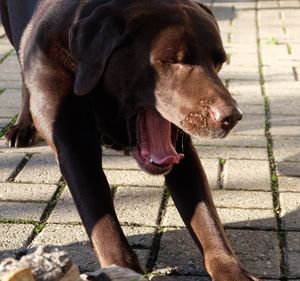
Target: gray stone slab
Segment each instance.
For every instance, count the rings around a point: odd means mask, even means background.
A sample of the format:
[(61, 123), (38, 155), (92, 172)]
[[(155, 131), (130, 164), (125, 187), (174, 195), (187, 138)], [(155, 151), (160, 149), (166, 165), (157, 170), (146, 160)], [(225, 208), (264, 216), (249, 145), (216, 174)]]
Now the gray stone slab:
[(270, 98), (270, 110), (272, 115), (299, 115), (300, 100), (300, 96), (286, 96), (280, 97), (282, 96), (276, 97), (275, 96)]
[(278, 162), (276, 163), (277, 167), (277, 171), (278, 175), (283, 176), (290, 176), (299, 177), (300, 175), (300, 169), (299, 162)]
[(92, 248), (88, 237), (82, 225), (68, 225), (58, 224), (56, 225), (47, 225), (43, 230), (34, 240), (30, 247), (45, 245), (56, 247), (62, 250), (66, 250), (70, 255), (71, 259), (79, 266), (81, 270), (86, 271), (93, 271), (99, 268), (99, 264), (98, 263), (94, 252)]
[(272, 126), (270, 131), (273, 137), (274, 136), (296, 136), (300, 137), (300, 126), (296, 126), (282, 125), (276, 125)]
[(300, 193), (292, 193), (288, 192), (286, 193), (281, 193), (280, 196), (281, 211), (282, 209), (281, 215), (282, 219), (283, 229), (288, 230), (300, 230)]
[(248, 135), (253, 135), (264, 136), (265, 132), (265, 116), (263, 115), (256, 115), (244, 114), (242, 121), (238, 123), (234, 131), (234, 134), (245, 135), (250, 136)]
[(48, 220), (48, 223), (81, 223), (81, 219), (79, 215), (74, 202), (72, 198), (64, 198), (66, 199), (59, 200), (56, 206), (52, 212)]
[(157, 273), (164, 274), (168, 273), (187, 274), (192, 275), (207, 274), (204, 268), (200, 251), (196, 246), (187, 230), (183, 229), (173, 229), (165, 229), (161, 239), (160, 249), (154, 270)]
[(1, 219), (10, 220), (20, 220), (39, 221), (44, 211), (47, 206), (47, 204), (41, 203), (27, 203), (21, 202), (23, 203), (17, 202), (0, 202), (0, 217)]
[(0, 183), (0, 200), (3, 201), (50, 201), (55, 192), (58, 186), (52, 185), (31, 184), (1, 183)]
[(134, 223), (144, 225), (148, 225), (155, 226), (157, 222), (160, 207), (163, 195), (163, 189), (153, 188), (145, 187), (147, 188), (139, 187), (118, 187), (115, 197), (114, 201), (117, 214), (119, 219), (121, 223)]
[[(22, 81), (20, 80), (0, 80), (0, 88), (3, 89), (8, 89), (6, 88), (13, 89), (20, 89), (22, 86)], [(0, 67), (1, 69), (1, 64)]]
[(15, 55), (12, 54), (7, 58), (0, 64), (0, 72), (3, 73), (20, 73), (20, 67), (17, 59)]
[[(262, 103), (263, 101), (261, 93), (261, 86), (259, 81), (245, 81), (237, 80), (239, 81), (230, 80), (229, 83), (229, 90), (235, 97), (239, 97), (240, 102), (241, 101), (246, 101), (250, 103), (255, 104)], [(241, 49), (243, 49), (243, 46), (241, 46)], [(256, 47), (254, 47), (254, 48), (256, 52)]]
[(36, 153), (34, 154), (46, 153), (51, 154), (51, 150), (49, 146), (44, 142), (39, 142), (35, 145), (29, 147), (19, 148), (14, 148), (8, 147), (3, 137), (1, 140), (0, 138), (0, 153), (4, 152), (9, 153)]
[(17, 167), (25, 155), (23, 154), (16, 154), (0, 153), (0, 182), (6, 181), (12, 173)]
[(273, 209), (272, 196), (271, 192), (248, 191), (222, 190), (214, 190), (212, 193), (214, 202), (217, 207), (224, 208), (231, 208), (252, 209)]
[(18, 175), (15, 180), (17, 182), (41, 183), (58, 183), (61, 176), (55, 157), (51, 154), (45, 153), (47, 154), (36, 154), (32, 156), (32, 157), (26, 165)]
[(11, 120), (11, 118), (0, 118), (0, 130), (7, 126), (10, 122)]
[(201, 146), (196, 146), (196, 148), (198, 152), (200, 158), (214, 158), (227, 159), (231, 159), (258, 160), (267, 160), (268, 158), (268, 153), (266, 148), (259, 148), (237, 147), (223, 147)]
[(225, 227), (232, 228), (243, 228), (266, 229), (271, 229), (276, 230), (277, 224), (276, 226), (276, 221), (275, 216), (273, 210), (261, 210), (253, 209), (249, 210), (245, 209), (218, 208), (218, 212), (222, 222)]
[[(59, 248), (60, 249), (65, 250), (69, 253), (72, 260), (79, 266), (82, 271), (93, 271), (99, 268), (98, 262), (88, 237), (83, 226), (81, 225), (52, 224), (51, 224), (48, 224), (43, 230), (36, 238), (30, 246), (31, 248), (42, 245), (47, 245)], [(141, 263), (142, 267), (146, 268), (145, 267), (147, 261), (149, 256), (149, 250), (144, 250), (138, 249), (136, 251)], [(136, 241), (137, 239), (135, 236), (132, 241)], [(139, 238), (140, 242), (143, 238)]]
[(150, 175), (145, 172), (141, 171), (129, 170), (105, 170), (105, 173), (107, 177), (109, 183), (113, 186), (125, 185), (134, 186), (162, 186), (164, 183), (164, 177), (162, 176), (156, 176)]
[(1, 239), (0, 246), (0, 260), (3, 260), (5, 258), (12, 257), (14, 258), (16, 254), (20, 252), (25, 250), (27, 245), (27, 241), (30, 236), (31, 235), (34, 228), (34, 225), (26, 224), (1, 224), (0, 229), (0, 235)]
[(276, 232), (270, 231), (244, 230), (227, 230), (226, 232), (232, 244), (233, 248), (241, 261), (249, 271), (256, 275), (260, 277), (276, 278), (280, 278), (280, 250), (278, 244)]
[[(281, 102), (292, 100), (292, 97), (297, 97), (299, 94), (300, 87), (300, 83), (297, 81), (286, 83), (286, 81), (282, 80), (277, 80), (279, 81), (266, 82), (265, 85), (266, 93), (271, 99), (276, 98), (273, 103), (273, 107), (271, 104), (271, 113), (274, 114), (276, 113), (276, 110), (280, 112), (279, 105), (281, 99)], [(276, 107), (277, 104), (277, 109)], [(272, 110), (274, 109), (275, 111)]]
[(9, 118), (11, 119), (17, 115), (19, 113), (20, 109), (19, 107), (1, 107), (0, 110), (1, 117), (5, 118)]
[(152, 247), (153, 239), (155, 232), (155, 228), (150, 227), (146, 227), (126, 226), (122, 226), (123, 231), (127, 238), (130, 245), (134, 248), (145, 248), (149, 249)]
[(278, 177), (279, 190), (282, 191), (300, 192), (300, 177)]
[(300, 162), (300, 137), (293, 137), (279, 136), (275, 136), (271, 139), (273, 140), (273, 150), (275, 158), (276, 161), (281, 162), (289, 161), (294, 162)]
[[(276, 220), (274, 214), (272, 210), (243, 209), (231, 208), (218, 208), (218, 213), (224, 226), (230, 228), (242, 228), (267, 229), (276, 229)], [(164, 217), (162, 223), (162, 227), (183, 227), (185, 226), (175, 206), (168, 206)]]
[(140, 169), (136, 161), (133, 157), (129, 156), (114, 156), (110, 155), (112, 156), (103, 156), (102, 161), (103, 159), (103, 168), (108, 169), (117, 169), (136, 170), (140, 170)]
[(21, 92), (20, 90), (10, 89), (6, 89), (0, 96), (0, 115), (2, 111), (2, 108), (13, 107), (19, 107), (21, 104)]
[(209, 186), (213, 189), (218, 189), (219, 187), (219, 172), (220, 174), (219, 160), (217, 159), (205, 159), (201, 158), (201, 162), (202, 164), (208, 179)]
[(223, 139), (215, 139), (193, 138), (193, 139), (195, 145), (216, 146), (220, 146), (239, 147), (253, 147), (260, 148), (267, 147), (267, 142), (265, 137), (263, 136), (254, 136), (234, 135), (232, 134)]
[(212, 280), (208, 277), (192, 276), (170, 276), (162, 275), (160, 276), (156, 276), (152, 278), (151, 277), (151, 281), (178, 281), (176, 280), (183, 281), (208, 281)]
[[(222, 68), (222, 69), (219, 74), (220, 78), (224, 80), (230, 80), (255, 81), (259, 81), (259, 75), (258, 70), (256, 66), (250, 67), (249, 65), (245, 66), (227, 65)], [(238, 37), (237, 36), (236, 33), (234, 36)]]
[(224, 171), (224, 189), (249, 190), (270, 190), (271, 188), (270, 170), (268, 161), (244, 160), (229, 160), (225, 162)]
[(289, 267), (288, 276), (290, 278), (299, 278), (299, 279), (296, 280), (300, 280), (299, 276), (300, 276), (300, 266), (299, 268), (300, 260), (300, 232), (286, 232), (287, 250), (287, 258)]

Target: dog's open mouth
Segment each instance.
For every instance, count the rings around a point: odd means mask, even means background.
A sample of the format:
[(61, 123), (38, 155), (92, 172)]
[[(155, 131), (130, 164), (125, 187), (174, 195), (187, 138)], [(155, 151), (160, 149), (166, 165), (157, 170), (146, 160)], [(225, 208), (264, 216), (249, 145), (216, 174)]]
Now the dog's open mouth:
[(145, 110), (137, 116), (137, 146), (132, 149), (132, 153), (135, 158), (142, 169), (152, 174), (164, 174), (169, 172), (172, 168), (174, 164), (178, 164), (184, 155), (176, 152), (175, 148), (178, 132), (178, 128), (162, 117), (157, 111), (151, 110)]

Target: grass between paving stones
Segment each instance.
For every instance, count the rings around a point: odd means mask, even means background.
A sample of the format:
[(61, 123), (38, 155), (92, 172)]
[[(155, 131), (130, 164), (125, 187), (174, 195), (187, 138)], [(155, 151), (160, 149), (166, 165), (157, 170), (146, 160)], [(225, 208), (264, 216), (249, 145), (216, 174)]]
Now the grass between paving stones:
[(225, 159), (221, 158), (219, 158), (219, 163), (218, 184), (219, 189), (223, 189), (224, 187), (224, 172), (226, 161)]
[(285, 233), (282, 229), (282, 222), (280, 216), (281, 209), (279, 197), (279, 193), (278, 178), (276, 170), (276, 164), (273, 151), (273, 145), (272, 136), (270, 131), (271, 125), (270, 106), (268, 97), (265, 90), (265, 81), (263, 71), (263, 62), (261, 46), (260, 34), (260, 30), (258, 18), (258, 0), (256, 0), (256, 16), (255, 14), (256, 22), (257, 48), (258, 59), (259, 65), (259, 72), (261, 89), (261, 93), (264, 99), (265, 113), (265, 134), (267, 141), (268, 158), (270, 167), (271, 175), (271, 184), (273, 203), (273, 208), (276, 219), (277, 227), (277, 235), (281, 254), (280, 267), (281, 276), (279, 280), (283, 281), (287, 280), (288, 267), (287, 260), (285, 252), (286, 246), (286, 238)]
[(19, 164), (18, 164), (16, 168), (8, 178), (7, 181), (9, 182), (13, 182), (17, 176), (20, 172), (25, 166), (31, 158), (34, 155), (32, 154), (27, 153), (22, 159)]

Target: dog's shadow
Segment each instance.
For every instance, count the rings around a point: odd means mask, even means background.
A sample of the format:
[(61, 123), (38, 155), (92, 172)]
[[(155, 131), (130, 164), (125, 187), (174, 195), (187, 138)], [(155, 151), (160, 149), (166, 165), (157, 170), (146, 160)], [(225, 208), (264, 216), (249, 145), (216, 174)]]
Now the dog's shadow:
[[(286, 230), (291, 230), (286, 232), (285, 236), (280, 234), (276, 229), (273, 218), (265, 218), (267, 219), (256, 220), (245, 222), (229, 223), (225, 224), (226, 231), (235, 251), (243, 263), (249, 271), (264, 279), (267, 278), (275, 279), (280, 278), (280, 266), (282, 266), (282, 253), (279, 245), (283, 246), (283, 250), (289, 263), (290, 267), (289, 277), (299, 278), (300, 274), (296, 261), (300, 251), (299, 243), (299, 233), (297, 227), (290, 224), (286, 224)], [(184, 280), (184, 276), (196, 276), (187, 280), (210, 280), (203, 266), (202, 257), (191, 238), (188, 232), (185, 228), (161, 228), (158, 232), (156, 228), (148, 227), (140, 227), (140, 234), (132, 235), (127, 235), (128, 241), (135, 250), (145, 271), (152, 271), (156, 276), (151, 280)], [(39, 234), (31, 245), (36, 245), (48, 244), (68, 252), (75, 263), (79, 265), (81, 271), (83, 272), (96, 270), (99, 267), (93, 250), (87, 238), (81, 239), (74, 239), (74, 237), (69, 237), (64, 240), (72, 239), (79, 242), (73, 243), (67, 243), (61, 242), (58, 244), (53, 243), (50, 232), (49, 239), (39, 240)], [(57, 225), (61, 237), (68, 235), (79, 237), (85, 237), (79, 233), (84, 231), (81, 225), (72, 226), (62, 225)], [(20, 256), (20, 252), (25, 253), (26, 249), (21, 247), (8, 250), (0, 250), (0, 260), (6, 257), (13, 257)], [(282, 221), (293, 221), (300, 217), (300, 210), (285, 214)], [(74, 234), (69, 234), (63, 230), (69, 227), (74, 227)], [(124, 227), (125, 232), (130, 233), (129, 226)], [(241, 227), (242, 223), (247, 223), (248, 227)], [(165, 275), (174, 276), (173, 279)], [(32, 248), (26, 250), (31, 252)], [(54, 230), (52, 235), (56, 235)]]

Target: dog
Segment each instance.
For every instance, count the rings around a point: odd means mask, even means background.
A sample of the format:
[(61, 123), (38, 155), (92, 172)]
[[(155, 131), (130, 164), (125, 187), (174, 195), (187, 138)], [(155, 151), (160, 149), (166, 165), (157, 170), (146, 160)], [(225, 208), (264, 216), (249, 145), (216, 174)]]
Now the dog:
[[(41, 0), (28, 23), (23, 24), (24, 31), (19, 46), (18, 55), (22, 71), (23, 83), (22, 92), (23, 96), (22, 109), (17, 122), (6, 134), (6, 139), (10, 146), (28, 146), (34, 143), (38, 135), (42, 136), (50, 146), (57, 158), (61, 172), (69, 187), (86, 230), (92, 242), (101, 266), (114, 264), (142, 272), (137, 257), (125, 238), (115, 212), (110, 189), (101, 165), (102, 145), (107, 144), (114, 149), (129, 150), (141, 168), (150, 174), (164, 175), (166, 184), (181, 216), (197, 245), (202, 252), (206, 269), (214, 281), (235, 281), (258, 280), (245, 269), (234, 253), (227, 239), (212, 199), (205, 173), (191, 140), (191, 136), (201, 137), (224, 138), (242, 117), (242, 113), (218, 76), (226, 57), (216, 20), (211, 11), (204, 5), (188, 0), (84, 0)], [(1, 0), (4, 18), (10, 18), (6, 13), (10, 1)], [(5, 28), (13, 43), (12, 31), (8, 20), (4, 20)]]

